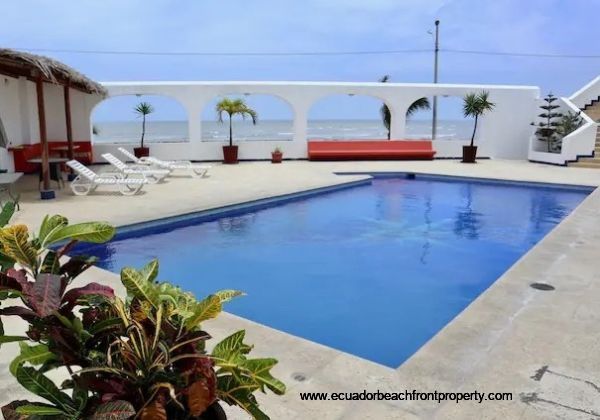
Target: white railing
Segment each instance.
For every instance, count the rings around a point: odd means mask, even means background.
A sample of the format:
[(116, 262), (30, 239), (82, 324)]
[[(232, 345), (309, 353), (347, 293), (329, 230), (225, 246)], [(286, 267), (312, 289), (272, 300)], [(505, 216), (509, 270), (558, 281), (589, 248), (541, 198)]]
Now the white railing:
[(588, 105), (594, 100), (598, 100), (600, 96), (600, 76), (598, 76), (568, 98), (577, 108), (582, 109), (587, 105)]
[[(562, 139), (561, 153), (551, 153), (540, 150), (540, 144), (546, 144), (541, 142), (533, 135), (530, 139), (530, 145), (528, 159), (532, 161), (555, 164), (564, 165), (571, 161), (575, 161), (582, 156), (591, 156), (594, 151), (596, 138), (597, 124), (588, 116), (582, 112), (578, 115), (583, 119), (583, 124), (577, 129)], [(580, 113), (579, 107), (567, 98), (559, 98), (558, 105), (561, 107), (556, 111), (565, 112)]]

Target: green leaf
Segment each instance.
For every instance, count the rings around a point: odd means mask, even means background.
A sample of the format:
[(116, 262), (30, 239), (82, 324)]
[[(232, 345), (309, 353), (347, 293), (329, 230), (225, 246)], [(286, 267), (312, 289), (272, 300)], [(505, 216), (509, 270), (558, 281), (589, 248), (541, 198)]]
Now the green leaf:
[(67, 239), (93, 243), (103, 243), (109, 241), (115, 235), (115, 228), (110, 224), (102, 222), (90, 222), (64, 226), (53, 230), (47, 235), (42, 243), (43, 246), (47, 246)]
[(41, 265), (40, 270), (41, 273), (55, 274), (59, 274), (60, 268), (60, 264), (57, 253), (53, 250), (49, 250), (45, 256)]
[(56, 385), (47, 377), (33, 368), (21, 366), (17, 368), (16, 375), (16, 379), (24, 388), (38, 396), (45, 399), (66, 411), (72, 410), (74, 405), (70, 397), (66, 394), (60, 391)]
[[(16, 412), (16, 408), (25, 405), (33, 404), (32, 402), (25, 400), (14, 400), (8, 404), (4, 405), (1, 409), (4, 420), (26, 420), (27, 416), (20, 414)], [(31, 420), (35, 420), (34, 416)]]
[(52, 360), (56, 359), (56, 356), (50, 351), (46, 345), (42, 344), (33, 346), (29, 346), (25, 343), (19, 343), (21, 353), (9, 364), (9, 370), (13, 376), (17, 377), (17, 369), (21, 366), (26, 363), (33, 365), (40, 365)]
[(69, 329), (73, 329), (73, 323), (70, 319), (65, 316), (61, 314), (57, 311), (57, 312), (53, 314), (63, 325), (64, 326)]
[(29, 404), (17, 407), (15, 411), (20, 414), (31, 415), (45, 416), (62, 415), (66, 415), (64, 411), (60, 409), (53, 406), (40, 404)]
[(219, 365), (226, 363), (233, 363), (241, 359), (242, 356), (250, 351), (252, 347), (245, 344), (243, 342), (245, 335), (245, 330), (240, 330), (224, 339), (215, 346), (211, 355), (216, 359), (216, 364)]
[(96, 335), (106, 330), (122, 327), (124, 322), (118, 317), (116, 318), (111, 318), (102, 320), (94, 323), (89, 329), (89, 334)]
[(78, 386), (75, 386), (73, 390), (72, 396), (75, 403), (79, 411), (83, 411), (85, 409), (88, 399), (88, 391), (85, 389)]
[(241, 330), (226, 338), (215, 346), (212, 356), (218, 368), (217, 373), (217, 390), (218, 398), (230, 404), (237, 405), (245, 410), (256, 419), (269, 419), (259, 408), (253, 393), (258, 390), (265, 391), (265, 387), (279, 395), (285, 393), (285, 385), (271, 375), (270, 370), (278, 361), (272, 358), (254, 359), (248, 360), (245, 356), (252, 348), (243, 343), (245, 331)]
[(134, 416), (136, 412), (132, 404), (126, 401), (120, 400), (115, 400), (99, 405), (95, 412), (90, 419), (93, 420), (123, 420), (128, 419)]
[(246, 294), (242, 292), (237, 290), (222, 290), (215, 293), (215, 295), (220, 298), (221, 303), (224, 303), (229, 301), (236, 297), (245, 295)]
[(129, 267), (127, 267), (122, 269), (121, 274), (121, 280), (127, 291), (131, 295), (138, 298), (140, 301), (144, 301), (149, 303), (156, 308), (158, 305), (158, 300), (152, 283), (148, 283), (146, 279), (142, 276), (141, 272)]
[(158, 274), (159, 268), (159, 264), (158, 259), (154, 259), (144, 266), (139, 272), (144, 281), (150, 283), (154, 282)]
[(0, 267), (1, 267), (3, 271), (5, 271), (10, 268), (13, 268), (15, 261), (13, 258), (5, 254), (1, 249), (0, 252)]
[(190, 317), (186, 319), (185, 324), (186, 328), (191, 329), (195, 327), (199, 324), (204, 321), (215, 317), (221, 312), (222, 308), (221, 301), (219, 297), (215, 295), (209, 295), (208, 297), (198, 303), (195, 307), (193, 313)]
[(259, 407), (253, 392), (259, 388), (251, 379), (244, 377), (237, 378), (230, 374), (225, 376), (221, 376), (217, 378), (217, 395), (218, 399), (232, 405), (237, 405), (251, 415), (254, 420), (269, 420), (269, 418), (265, 413), (261, 411)]
[(47, 237), (57, 231), (68, 225), (68, 219), (60, 215), (56, 215), (50, 216), (46, 215), (43, 220), (38, 234), (38, 239), (41, 245), (45, 247), (45, 242)]
[(30, 242), (28, 229), (26, 225), (21, 224), (19, 225), (11, 225), (0, 230), (0, 242), (3, 247), (4, 253), (26, 267), (30, 267), (34, 271), (36, 270), (38, 262), (37, 261), (37, 251)]
[(248, 371), (254, 381), (262, 386), (267, 386), (273, 393), (280, 395), (284, 394), (286, 389), (285, 384), (271, 375), (270, 369), (277, 364), (277, 360), (272, 358), (263, 358), (261, 359), (253, 359), (247, 360), (242, 363), (242, 367)]
[(0, 335), (0, 344), (8, 343), (12, 342), (16, 342), (20, 341), (29, 340), (29, 338), (28, 337), (20, 336), (10, 336)]
[(9, 201), (2, 206), (2, 210), (0, 212), (0, 227), (2, 227), (6, 226), (12, 217), (15, 211), (16, 206), (15, 202)]

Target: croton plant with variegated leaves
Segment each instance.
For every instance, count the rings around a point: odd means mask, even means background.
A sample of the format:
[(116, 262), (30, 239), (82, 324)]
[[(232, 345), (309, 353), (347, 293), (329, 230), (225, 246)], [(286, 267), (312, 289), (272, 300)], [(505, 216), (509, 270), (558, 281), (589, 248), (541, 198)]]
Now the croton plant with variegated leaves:
[[(111, 225), (101, 222), (70, 224), (66, 218), (57, 215), (44, 218), (39, 231), (34, 235), (22, 224), (7, 225), (15, 207), (9, 202), (0, 212), (0, 343), (18, 342), (20, 353), (9, 365), (9, 370), (23, 387), (36, 396), (35, 401), (17, 400), (1, 408), (6, 419), (178, 419), (220, 419), (226, 418), (218, 402), (239, 406), (256, 419), (269, 419), (259, 408), (254, 392), (270, 390), (276, 394), (285, 393), (285, 385), (271, 375), (270, 370), (278, 361), (271, 358), (249, 359), (250, 346), (244, 343), (245, 330), (239, 331), (215, 345), (210, 354), (204, 346), (211, 336), (200, 328), (203, 322), (219, 315), (224, 303), (243, 293), (231, 290), (218, 292), (199, 301), (194, 296), (167, 282), (157, 282), (159, 263), (155, 259), (141, 269), (125, 268), (121, 271), (121, 280), (127, 292), (125, 299), (118, 297), (110, 287), (97, 283), (75, 286), (75, 279), (94, 264), (94, 258), (78, 256), (66, 258), (66, 254), (77, 242), (102, 243), (111, 239), (116, 231)], [(24, 336), (5, 335), (1, 319), (10, 316), (22, 318), (29, 325)], [(53, 381), (50, 377), (63, 377), (60, 382)]]

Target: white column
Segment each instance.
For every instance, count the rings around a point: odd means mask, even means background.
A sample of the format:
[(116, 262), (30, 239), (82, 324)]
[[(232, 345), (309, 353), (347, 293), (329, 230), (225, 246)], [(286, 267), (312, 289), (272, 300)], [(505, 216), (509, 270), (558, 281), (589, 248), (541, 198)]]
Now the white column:
[(391, 125), (390, 129), (391, 133), (391, 139), (404, 139), (406, 132), (406, 115), (407, 105), (403, 103), (395, 103), (391, 104), (388, 104), (391, 114)]
[(201, 116), (202, 104), (198, 102), (186, 101), (185, 98), (180, 98), (174, 95), (172, 96), (179, 101), (184, 108), (185, 108), (188, 120), (188, 138), (189, 144), (188, 146), (191, 158), (195, 159), (199, 158), (198, 154), (201, 148), (202, 135)]
[(308, 116), (309, 106), (305, 104), (292, 103), (294, 113), (293, 130), (293, 142), (290, 152), (290, 157), (299, 158), (305, 158), (308, 156), (307, 151), (307, 138)]
[(304, 107), (294, 106), (293, 139), (294, 142), (306, 142), (307, 140), (308, 112), (308, 110)]
[(190, 143), (194, 144), (202, 141), (202, 132), (201, 119), (201, 115), (188, 115), (188, 135)]

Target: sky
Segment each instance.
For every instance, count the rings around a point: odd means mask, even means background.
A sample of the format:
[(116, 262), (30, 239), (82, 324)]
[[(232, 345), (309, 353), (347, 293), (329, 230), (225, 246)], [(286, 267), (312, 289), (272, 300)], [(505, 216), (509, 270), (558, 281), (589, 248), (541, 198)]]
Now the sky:
[[(433, 75), (433, 36), (428, 33), (436, 19), (440, 20), (440, 47), (450, 49), (565, 54), (600, 55), (597, 28), (600, 0), (303, 0), (264, 0), (216, 2), (192, 0), (61, 0), (54, 2), (33, 0), (3, 3), (0, 47), (63, 50), (238, 52), (303, 52), (428, 49), (424, 52), (399, 54), (358, 56), (231, 57), (100, 55), (57, 52), (38, 52), (56, 58), (99, 81), (154, 80), (215, 80), (374, 81), (387, 73), (394, 82), (431, 82)], [(519, 57), (461, 54), (441, 51), (439, 81), (446, 83), (478, 83), (535, 85), (559, 95), (569, 95), (600, 73), (600, 59)], [(324, 100), (311, 111), (311, 118), (377, 118), (378, 103), (370, 98), (341, 96)], [(131, 105), (139, 99), (111, 99), (98, 107), (95, 118), (123, 120), (132, 118)], [(263, 119), (287, 118), (290, 113), (282, 103), (272, 98), (254, 98), (254, 104)], [(183, 119), (183, 111), (171, 101), (158, 99), (153, 102), (161, 119)], [(459, 112), (459, 101), (450, 101), (449, 114)], [(201, 117), (212, 119), (207, 110)]]

